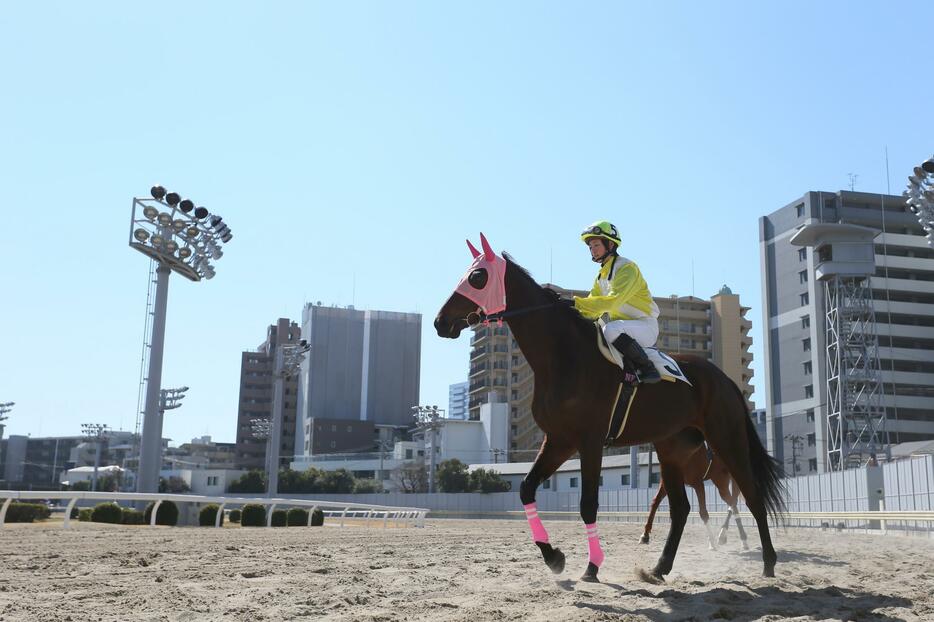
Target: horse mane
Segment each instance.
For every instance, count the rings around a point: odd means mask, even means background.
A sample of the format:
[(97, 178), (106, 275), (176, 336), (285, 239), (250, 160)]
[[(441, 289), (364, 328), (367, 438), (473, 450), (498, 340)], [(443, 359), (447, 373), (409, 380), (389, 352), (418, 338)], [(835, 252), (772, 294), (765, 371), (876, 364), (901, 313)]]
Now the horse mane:
[[(509, 253), (503, 251), (503, 256), (509, 266), (515, 269), (515, 273), (521, 277), (528, 285), (542, 294), (550, 302), (556, 303), (561, 299), (561, 295), (555, 290), (541, 286), (528, 271), (519, 264), (516, 261)], [(579, 328), (589, 330), (595, 330), (595, 323), (583, 317), (575, 307), (561, 304), (555, 304), (555, 311), (570, 323), (575, 323)]]

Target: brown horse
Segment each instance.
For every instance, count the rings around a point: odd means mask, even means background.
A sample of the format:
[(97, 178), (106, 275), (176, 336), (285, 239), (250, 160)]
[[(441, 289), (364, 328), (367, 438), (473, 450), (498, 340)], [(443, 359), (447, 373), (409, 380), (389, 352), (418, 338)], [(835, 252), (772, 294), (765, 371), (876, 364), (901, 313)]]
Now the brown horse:
[[(691, 456), (684, 467), (684, 479), (686, 484), (691, 486), (695, 491), (699, 505), (698, 512), (704, 524), (707, 533), (709, 548), (714, 551), (717, 541), (720, 545), (727, 543), (727, 531), (731, 517), (735, 517), (738, 532), (744, 549), (748, 549), (747, 538), (738, 513), (737, 504), (739, 493), (738, 487), (732, 485), (732, 479), (724, 463), (717, 455), (698, 448)], [(719, 533), (718, 540), (715, 540), (709, 525), (709, 515), (706, 505), (704, 481), (712, 481), (728, 507), (727, 517)], [(655, 515), (661, 502), (668, 495), (664, 480), (662, 480), (651, 505), (640, 543), (647, 544), (650, 540), (650, 536)]]
[[(575, 453), (580, 455), (582, 478), (580, 513), (586, 527), (590, 556), (582, 581), (595, 581), (604, 557), (596, 531), (599, 480), (605, 436), (624, 372), (606, 360), (597, 348), (597, 327), (561, 301), (556, 293), (541, 287), (511, 258), (497, 256), (481, 234), (482, 253), (467, 242), (475, 259), (435, 318), (434, 325), (440, 337), (457, 338), (463, 330), (483, 320), (506, 322), (535, 375), (532, 417), (546, 435), (535, 462), (520, 487), (520, 496), (536, 543), (546, 563), (556, 574), (564, 571), (565, 555), (551, 544), (537, 513), (534, 496), (539, 484)], [(706, 440), (728, 467), (756, 520), (761, 542), (765, 576), (773, 576), (776, 557), (769, 533), (768, 514), (783, 514), (781, 466), (766, 453), (748, 416), (745, 400), (736, 385), (710, 361), (696, 357), (680, 356), (676, 358), (689, 382), (665, 382), (641, 386), (632, 406), (629, 422), (614, 444), (624, 446), (653, 442), (657, 450), (663, 478), (669, 488), (671, 527), (662, 554), (647, 580), (661, 581), (671, 570), (690, 507), (684, 488), (684, 466), (687, 458)]]

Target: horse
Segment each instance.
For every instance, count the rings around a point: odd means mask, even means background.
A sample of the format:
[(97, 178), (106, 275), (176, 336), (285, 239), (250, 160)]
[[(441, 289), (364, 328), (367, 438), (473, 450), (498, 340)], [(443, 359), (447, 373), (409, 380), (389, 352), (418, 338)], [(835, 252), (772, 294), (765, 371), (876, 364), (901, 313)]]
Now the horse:
[[(434, 319), (434, 327), (439, 337), (456, 339), (464, 329), (486, 322), (501, 322), (505, 320), (534, 373), (533, 419), (545, 435), (540, 450), (519, 491), (533, 537), (546, 565), (557, 575), (565, 569), (565, 554), (551, 544), (537, 511), (535, 497), (538, 486), (576, 452), (580, 456), (582, 485), (579, 511), (587, 533), (589, 560), (581, 580), (595, 583), (604, 557), (597, 530), (598, 493), (604, 442), (613, 408), (625, 375), (619, 367), (607, 361), (598, 349), (598, 327), (561, 301), (559, 294), (540, 285), (507, 254), (497, 255), (481, 232), (482, 252), (466, 241), (474, 260)], [(682, 382), (640, 385), (631, 407), (629, 422), (612, 444), (619, 447), (653, 442), (659, 458), (661, 474), (669, 490), (671, 527), (660, 558), (645, 580), (659, 583), (671, 572), (690, 506), (684, 487), (684, 466), (687, 459), (705, 440), (724, 462), (743, 495), (756, 521), (762, 547), (763, 575), (773, 578), (777, 557), (770, 537), (768, 517), (782, 518), (784, 511), (780, 464), (765, 451), (749, 417), (746, 402), (738, 387), (714, 364), (697, 356), (675, 357), (690, 384)]]
[[(748, 551), (747, 537), (738, 514), (737, 504), (739, 492), (735, 485), (731, 486), (732, 479), (723, 461), (716, 454), (699, 449), (693, 453), (684, 466), (684, 481), (695, 490), (699, 506), (698, 510), (706, 530), (709, 549), (714, 550), (717, 544), (724, 545), (727, 541), (727, 531), (731, 517), (734, 517), (743, 548)], [(727, 517), (715, 541), (709, 525), (709, 515), (706, 506), (704, 481), (712, 481), (728, 507)], [(664, 480), (662, 480), (651, 505), (640, 543), (645, 544), (649, 543), (655, 515), (661, 502), (668, 495)]]

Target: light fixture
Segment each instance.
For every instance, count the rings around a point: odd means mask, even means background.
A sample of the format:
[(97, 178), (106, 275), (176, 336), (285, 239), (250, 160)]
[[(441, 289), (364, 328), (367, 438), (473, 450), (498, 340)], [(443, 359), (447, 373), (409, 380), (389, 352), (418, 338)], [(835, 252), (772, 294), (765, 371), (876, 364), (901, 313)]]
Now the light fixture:
[(928, 173), (934, 173), (934, 158), (930, 158), (921, 164), (921, 168)]
[(167, 212), (163, 212), (158, 215), (158, 220), (159, 224), (163, 226), (169, 226), (172, 222), (172, 218)]
[(208, 216), (209, 213), (207, 209), (203, 207), (199, 207), (194, 210), (194, 216), (199, 220), (201, 220)]
[(155, 220), (159, 213), (158, 209), (154, 207), (150, 206), (146, 206), (143, 210), (143, 214), (148, 220), (153, 221)]
[(199, 229), (195, 226), (190, 226), (185, 232), (188, 238), (193, 238), (198, 235), (199, 231)]
[(224, 243), (228, 243), (232, 238), (232, 233), (229, 232), (227, 233), (221, 237), (221, 241)]
[(173, 193), (168, 193), (165, 197), (166, 202), (171, 206), (174, 207), (179, 203), (181, 199), (178, 193), (172, 192)]
[(151, 195), (154, 199), (161, 200), (166, 194), (165, 188), (160, 185), (156, 185), (151, 188)]
[(211, 217), (210, 223), (211, 227), (217, 229), (220, 224), (222, 221), (222, 217), (217, 215)]
[(170, 253), (174, 253), (179, 248), (177, 243), (171, 239), (166, 242), (165, 246), (165, 250)]
[(192, 253), (189, 247), (182, 247), (178, 252), (180, 258), (185, 259), (191, 256)]
[(152, 246), (161, 248), (165, 243), (165, 239), (160, 235), (152, 235), (151, 242)]
[(191, 212), (194, 207), (194, 205), (192, 201), (188, 199), (183, 199), (179, 204), (179, 208), (185, 213)]
[(134, 238), (140, 242), (145, 242), (149, 237), (149, 233), (141, 228), (139, 228), (134, 231)]
[(176, 233), (181, 232), (186, 226), (186, 221), (179, 219), (177, 219), (172, 222), (172, 227)]

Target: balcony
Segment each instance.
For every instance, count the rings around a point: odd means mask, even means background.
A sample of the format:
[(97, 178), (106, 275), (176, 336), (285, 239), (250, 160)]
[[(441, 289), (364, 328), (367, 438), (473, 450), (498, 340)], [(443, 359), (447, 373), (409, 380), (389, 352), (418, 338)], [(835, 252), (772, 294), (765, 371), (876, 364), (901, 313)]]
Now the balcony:
[(476, 391), (490, 387), (491, 383), (489, 378), (480, 378), (480, 379), (473, 381), (469, 384), (469, 392), (472, 393)]
[(471, 357), (471, 360), (477, 359), (487, 355), (492, 351), (491, 346), (487, 345), (483, 345), (472, 349), (470, 357)]
[(490, 338), (490, 328), (478, 328), (475, 332), (470, 341), (471, 345), (479, 344), (486, 340)]
[(490, 369), (490, 365), (486, 361), (478, 364), (471, 366), (469, 370), (469, 376), (471, 377), (486, 371)]

